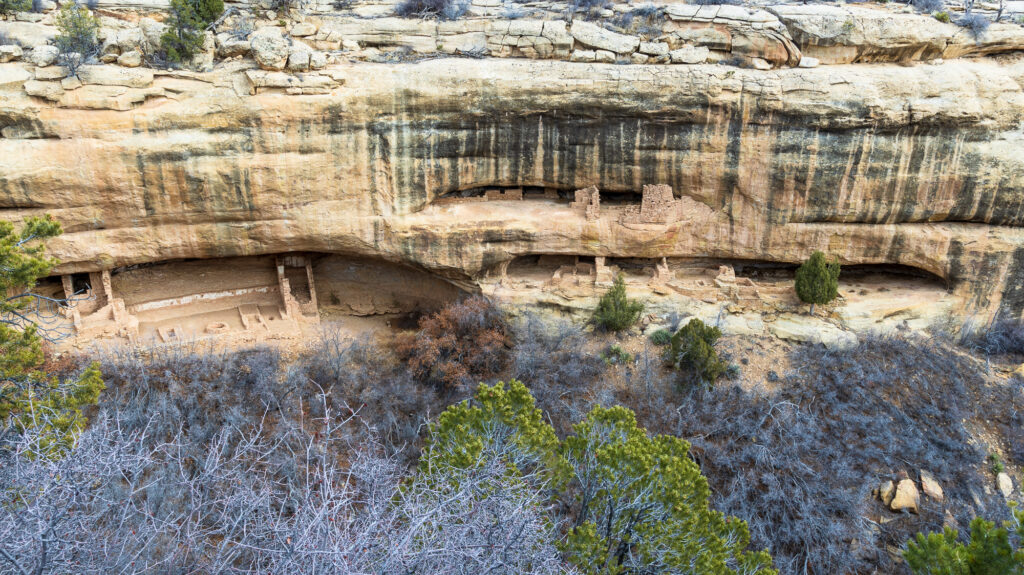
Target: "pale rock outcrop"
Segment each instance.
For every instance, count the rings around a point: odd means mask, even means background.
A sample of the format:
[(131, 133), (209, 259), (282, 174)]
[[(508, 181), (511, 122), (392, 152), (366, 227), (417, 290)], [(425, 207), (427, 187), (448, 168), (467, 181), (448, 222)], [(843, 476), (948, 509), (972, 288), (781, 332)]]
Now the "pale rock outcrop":
[(21, 47), (16, 45), (0, 45), (0, 63), (5, 63), (20, 59), (23, 54)]
[(664, 42), (651, 42), (643, 41), (639, 43), (638, 51), (645, 54), (653, 56), (664, 56), (669, 54), (670, 48), (668, 44)]
[(140, 27), (133, 26), (128, 28), (118, 30), (114, 36), (114, 40), (120, 53), (143, 50), (143, 45), (149, 41)]
[(32, 78), (32, 74), (23, 67), (16, 64), (0, 64), (0, 90), (8, 90), (12, 89), (16, 90), (18, 86), (22, 85)]
[(58, 101), (63, 94), (64, 90), (59, 81), (48, 81), (30, 80), (24, 83), (24, 88), (27, 94), (31, 96), (38, 97), (53, 101)]
[(161, 37), (168, 26), (151, 18), (145, 16), (139, 20), (139, 26), (144, 42), (144, 51), (147, 53), (153, 53), (160, 48), (161, 41)]
[(858, 342), (857, 335), (841, 329), (823, 321), (796, 316), (792, 314), (782, 314), (774, 321), (766, 324), (769, 331), (777, 337), (784, 340), (807, 343), (819, 343), (830, 349), (846, 349), (856, 346)]
[(336, 79), (327, 74), (304, 73), (296, 74), (281, 72), (258, 70), (247, 70), (245, 75), (250, 87), (250, 93), (254, 94), (265, 93), (269, 91), (282, 91), (286, 93), (295, 95), (326, 94), (343, 83), (344, 79)]
[(217, 56), (224, 59), (239, 56), (243, 56), (249, 54), (251, 47), (250, 41), (246, 38), (242, 38), (225, 32), (222, 32), (216, 35), (217, 51)]
[[(0, 203), (2, 218), (16, 220), (45, 210), (63, 222), (66, 232), (48, 247), (62, 262), (56, 273), (91, 271), (171, 259), (302, 252), (340, 253), (404, 262), (472, 290), (482, 276), (520, 256), (551, 253), (616, 258), (738, 259), (796, 263), (814, 249), (829, 249), (844, 265), (899, 264), (933, 274), (956, 304), (952, 313), (985, 316), (1024, 313), (1024, 202), (1024, 168), (1019, 151), (1019, 129), (1024, 116), (1024, 62), (1010, 58), (948, 61), (938, 66), (850, 65), (764, 71), (720, 66), (583, 65), (549, 60), (439, 58), (410, 63), (338, 63), (319, 72), (290, 74), (253, 69), (252, 62), (228, 62), (209, 73), (161, 72), (145, 88), (89, 84), (64, 92), (53, 107), (27, 94), (24, 64), (1, 64), (0, 75), (22, 79), (0, 88)], [(631, 192), (649, 182), (664, 183), (688, 198), (685, 221), (627, 228), (619, 217), (624, 207), (608, 203), (591, 221), (562, 202), (490, 202), (451, 206), (437, 202), (448, 193), (498, 185), (533, 186), (567, 192), (595, 184), (602, 192)], [(823, 333), (839, 320), (779, 315), (763, 329), (805, 323)], [(24, 190), (32, 190), (32, 206), (24, 204)], [(143, 71), (105, 66), (125, 74)]]
[(840, 6), (827, 4), (774, 5), (767, 8), (784, 23), (793, 39), (803, 52), (817, 59), (823, 64), (838, 64), (856, 62), (896, 62), (952, 58), (1012, 51), (1024, 49), (1024, 28), (1010, 24), (993, 24), (983, 36), (977, 39), (965, 29), (954, 24), (940, 22), (928, 14), (896, 13), (890, 9), (862, 6)]
[(310, 51), (307, 50), (303, 51), (295, 51), (288, 55), (287, 69), (291, 71), (304, 71), (310, 69)]
[(132, 51), (125, 52), (118, 56), (117, 60), (117, 64), (124, 67), (132, 68), (136, 68), (142, 65), (142, 54), (136, 50), (130, 50)]
[(154, 76), (152, 70), (140, 69), (128, 69), (111, 66), (95, 65), (85, 65), (78, 69), (77, 75), (83, 84), (90, 84), (104, 86), (121, 86), (131, 88), (146, 88), (152, 85)]
[(570, 25), (569, 32), (576, 41), (584, 45), (600, 50), (604, 50), (618, 54), (629, 54), (636, 50), (640, 41), (638, 37), (621, 34), (607, 30), (593, 23), (578, 19)]
[[(336, 34), (340, 43), (341, 38), (375, 46), (384, 46), (405, 47), (417, 53), (436, 53), (438, 43), (437, 30), (438, 24), (433, 21), (392, 17), (367, 20), (356, 18), (337, 18), (326, 24), (318, 31), (317, 38), (324, 32)], [(482, 30), (489, 24), (485, 19), (473, 23)], [(316, 46), (321, 49), (331, 49), (323, 46)]]
[(571, 55), (571, 61), (576, 62), (592, 62), (596, 60), (596, 52), (592, 50), (574, 50)]
[(121, 50), (117, 43), (115, 33), (111, 32), (102, 41), (98, 55), (99, 60), (104, 63), (111, 63), (115, 61)]
[(200, 47), (196, 52), (188, 63), (188, 68), (195, 70), (207, 71), (212, 68), (216, 55), (216, 43), (215, 34), (211, 31), (206, 31), (203, 36), (203, 41)]
[(944, 500), (944, 494), (941, 485), (930, 471), (922, 469), (920, 472), (920, 480), (923, 493), (936, 501), (941, 502)]
[(59, 55), (58, 50), (55, 46), (41, 45), (32, 49), (26, 59), (34, 65), (38, 67), (47, 67), (53, 65), (56, 61)]
[(68, 69), (62, 66), (52, 66), (40, 67), (36, 67), (34, 74), (35, 79), (40, 80), (59, 80), (64, 78), (69, 74)]
[(310, 68), (313, 70), (320, 70), (326, 67), (328, 63), (328, 56), (323, 52), (319, 51), (315, 51), (310, 53)]
[[(83, 84), (79, 77), (73, 76), (68, 75), (60, 79), (60, 83), (61, 87), (65, 90), (74, 90), (79, 88), (83, 86)], [(119, 92), (123, 92), (122, 90), (118, 90)]]
[(685, 45), (681, 48), (670, 52), (669, 55), (673, 63), (694, 64), (704, 63), (707, 59), (709, 54), (709, 48), (702, 46)]
[(558, 20), (552, 21), (545, 21), (541, 35), (551, 41), (553, 49), (556, 54), (567, 54), (573, 48), (574, 39), (568, 30), (568, 26), (565, 22)]
[(305, 37), (314, 36), (317, 32), (317, 25), (311, 22), (299, 22), (294, 25), (290, 31), (290, 34), (295, 37)]
[(996, 478), (996, 486), (1004, 498), (1010, 498), (1014, 490), (1013, 482), (1009, 475), (1005, 472), (1000, 472)]
[(266, 27), (258, 30), (251, 35), (250, 39), (252, 54), (258, 65), (262, 68), (268, 70), (281, 70), (286, 67), (291, 50), (289, 42), (282, 34), (280, 29), (275, 27)]
[(53, 44), (56, 33), (56, 28), (52, 26), (36, 23), (4, 21), (0, 21), (0, 35), (5, 36), (24, 49), (31, 49), (42, 45)]

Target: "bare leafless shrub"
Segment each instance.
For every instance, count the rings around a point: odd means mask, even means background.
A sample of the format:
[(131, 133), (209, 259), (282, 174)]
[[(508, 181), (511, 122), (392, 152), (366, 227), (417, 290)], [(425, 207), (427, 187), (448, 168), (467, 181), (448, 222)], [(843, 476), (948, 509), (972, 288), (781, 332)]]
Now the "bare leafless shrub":
[(611, 398), (611, 391), (606, 389), (608, 382), (602, 377), (607, 367), (605, 363), (599, 356), (585, 352), (586, 337), (580, 326), (564, 321), (546, 321), (533, 314), (526, 314), (516, 322), (514, 331), (516, 343), (514, 347), (510, 376), (529, 385), (538, 406), (544, 410), (553, 426), (560, 435), (567, 434), (572, 424), (582, 419), (594, 405), (607, 403)]
[(473, 296), (446, 306), (436, 313), (421, 319), (419, 332), (403, 334), (396, 338), (395, 347), (397, 355), (405, 360), (413, 374), (421, 381), (449, 390), (470, 386), (499, 377), (508, 365), (511, 342), (508, 325), (502, 312), (483, 296)]
[(1001, 356), (1005, 355), (1024, 356), (1024, 321), (1003, 319), (993, 322), (989, 327), (976, 329), (967, 337), (962, 340), (963, 344), (973, 350), (989, 356)]
[(333, 402), (351, 406), (358, 411), (360, 420), (366, 422), (366, 428), (372, 436), (380, 438), (388, 452), (398, 454), (403, 463), (410, 464), (417, 458), (426, 423), (443, 409), (444, 402), (434, 389), (418, 382), (402, 362), (387, 347), (369, 336), (352, 339), (343, 338), (336, 330), (325, 328), (310, 350), (300, 358), (288, 375), (287, 380), (297, 386), (312, 382), (324, 389)]
[(565, 573), (555, 547), (555, 525), (548, 519), (549, 499), (541, 486), (509, 473), (498, 457), (482, 457), (479, 465), (466, 469), (436, 466), (428, 477), (408, 476), (394, 460), (379, 455), (372, 442), (349, 443), (347, 427), (359, 424), (353, 412), (334, 412), (326, 395), (319, 396), (321, 417), (297, 424), (258, 422), (243, 428), (223, 426), (195, 452), (182, 433), (158, 438), (150, 425), (128, 432), (116, 405), (110, 403), (62, 457), (37, 457), (44, 434), (32, 430), (0, 453), (0, 573), (144, 574), (149, 573), (349, 573), (552, 574)]
[(467, 0), (401, 0), (394, 9), (396, 15), (403, 17), (432, 18), (446, 20), (456, 20), (460, 18), (468, 11), (471, 3)]
[(931, 470), (944, 485), (947, 508), (965, 528), (973, 513), (998, 514), (1006, 511), (997, 498), (975, 488), (986, 451), (973, 441), (967, 422), (977, 418), (981, 398), (996, 395), (974, 363), (932, 342), (892, 338), (870, 339), (849, 351), (829, 351), (819, 347), (800, 347), (792, 358), (793, 370), (781, 379), (774, 393), (748, 392), (732, 385), (693, 393), (680, 408), (678, 433), (691, 441), (715, 494), (711, 500), (718, 509), (749, 521), (754, 546), (769, 548), (781, 573), (819, 573), (895, 572), (897, 568), (884, 548), (888, 544), (899, 546), (915, 531), (942, 530), (944, 508), (924, 497), (921, 513), (881, 525), (871, 521), (878, 508), (869, 491), (883, 479), (891, 478), (899, 471)]

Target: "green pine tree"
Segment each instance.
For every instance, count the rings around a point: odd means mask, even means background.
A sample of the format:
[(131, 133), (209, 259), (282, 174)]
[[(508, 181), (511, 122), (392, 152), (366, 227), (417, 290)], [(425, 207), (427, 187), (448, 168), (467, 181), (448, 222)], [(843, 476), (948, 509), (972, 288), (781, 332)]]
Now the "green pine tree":
[(624, 406), (609, 408), (596, 407), (563, 443), (563, 451), (574, 472), (572, 491), (577, 494), (576, 519), (564, 545), (567, 558), (585, 573), (592, 575), (616, 575), (626, 573), (697, 573), (713, 575), (737, 574), (764, 575), (775, 574), (767, 551), (748, 552), (749, 532), (745, 521), (728, 517), (708, 507), (709, 487), (699, 468), (688, 456), (689, 444), (679, 438), (661, 435), (650, 437), (637, 425), (634, 413)]
[(1024, 547), (1014, 548), (1010, 536), (1011, 529), (1016, 531), (1018, 542), (1024, 539), (1024, 511), (1013, 510), (1014, 521), (1005, 522), (1002, 528), (978, 516), (970, 523), (970, 540), (966, 543), (960, 542), (956, 531), (947, 527), (942, 533), (917, 534), (915, 538), (909, 541), (903, 555), (914, 575), (1024, 575)]
[(8, 16), (20, 12), (24, 12), (30, 10), (32, 7), (32, 0), (0, 0), (0, 15)]
[(204, 27), (213, 22), (224, 12), (224, 4), (223, 0), (192, 0), (195, 12), (202, 22)]
[(801, 301), (812, 304), (811, 315), (814, 313), (815, 305), (829, 303), (838, 296), (838, 280), (840, 273), (840, 264), (835, 259), (827, 260), (825, 254), (816, 250), (807, 261), (798, 268), (796, 275), (795, 287), (797, 294)]
[(681, 370), (681, 377), (684, 382), (711, 385), (727, 371), (727, 365), (719, 359), (713, 346), (721, 336), (720, 328), (705, 325), (700, 319), (694, 318), (671, 337), (668, 348), (665, 352), (666, 363), (675, 368)]
[(188, 0), (171, 0), (168, 18), (166, 22), (167, 28), (161, 38), (161, 47), (165, 53), (167, 60), (176, 63), (188, 62), (202, 48), (204, 40), (203, 28), (205, 24), (202, 18), (197, 12), (196, 7)]
[[(478, 463), (486, 442), (500, 438), (514, 446), (517, 452), (527, 456), (550, 471), (553, 480), (566, 474), (566, 465), (558, 452), (558, 440), (552, 427), (544, 420), (541, 410), (535, 407), (535, 400), (525, 385), (513, 379), (506, 385), (501, 381), (492, 386), (481, 384), (473, 398), (447, 408), (430, 427), (428, 437), (419, 466), (421, 473), (429, 474), (439, 467), (468, 468)], [(494, 433), (499, 427), (508, 433)]]
[(627, 329), (637, 323), (644, 308), (644, 304), (636, 300), (627, 298), (623, 273), (620, 273), (616, 278), (612, 288), (601, 297), (593, 317), (593, 322), (599, 327), (608, 331), (618, 332)]
[(76, 74), (79, 67), (87, 58), (98, 50), (99, 46), (97, 35), (100, 27), (98, 19), (86, 8), (76, 2), (70, 1), (64, 3), (56, 17), (55, 22), (58, 29), (58, 33), (55, 38), (60, 63), (68, 69), (72, 75)]
[(62, 381), (38, 370), (44, 360), (39, 327), (33, 319), (31, 305), (37, 302), (37, 296), (31, 292), (39, 278), (49, 274), (57, 261), (45, 255), (45, 240), (63, 233), (60, 226), (51, 217), (28, 219), (18, 232), (10, 222), (0, 221), (0, 294), (6, 294), (0, 301), (0, 441), (10, 433), (20, 433), (32, 428), (43, 431), (45, 455), (52, 455), (69, 446), (87, 422), (80, 409), (95, 402), (104, 387), (97, 364), (93, 364), (76, 379)]

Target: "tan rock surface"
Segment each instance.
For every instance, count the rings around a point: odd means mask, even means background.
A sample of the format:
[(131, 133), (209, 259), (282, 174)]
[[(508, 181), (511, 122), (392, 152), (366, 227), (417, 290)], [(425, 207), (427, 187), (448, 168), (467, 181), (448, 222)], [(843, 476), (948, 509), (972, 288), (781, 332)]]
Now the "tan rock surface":
[[(254, 76), (251, 63), (208, 74), (157, 75), (150, 88), (90, 85), (63, 94), (57, 108), (9, 83), (0, 90), (0, 217), (13, 219), (48, 211), (64, 223), (66, 234), (52, 243), (63, 273), (174, 259), (309, 251), (381, 258), (425, 269), (470, 288), (492, 268), (525, 254), (567, 254), (654, 258), (724, 258), (798, 263), (814, 248), (833, 252), (846, 264), (900, 264), (928, 272), (945, 280), (963, 304), (957, 313), (1020, 313), (1024, 306), (1024, 161), (1019, 154), (1024, 62), (959, 61), (918, 68), (881, 65), (759, 71), (713, 66), (627, 66), (520, 60), (437, 59), (410, 64), (334, 65), (315, 75)], [(659, 226), (630, 228), (620, 223), (614, 206), (593, 222), (559, 202), (494, 202), (449, 206), (434, 202), (448, 192), (493, 186), (535, 186), (570, 191), (594, 184), (603, 191), (637, 192), (647, 183), (665, 183), (711, 215)]]
[(903, 479), (897, 484), (895, 494), (889, 505), (890, 509), (894, 511), (908, 511), (914, 513), (918, 512), (920, 501), (920, 494), (912, 479)]

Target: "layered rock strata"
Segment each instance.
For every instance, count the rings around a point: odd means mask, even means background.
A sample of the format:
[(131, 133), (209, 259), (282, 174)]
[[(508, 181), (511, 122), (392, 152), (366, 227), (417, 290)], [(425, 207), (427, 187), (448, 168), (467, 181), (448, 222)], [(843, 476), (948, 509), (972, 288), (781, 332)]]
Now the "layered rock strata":
[[(1021, 316), (1024, 306), (1024, 159), (1021, 155), (1024, 61), (1008, 56), (907, 68), (894, 65), (846, 66), (765, 71), (714, 66), (626, 66), (519, 60), (438, 59), (413, 64), (336, 64), (323, 71), (334, 82), (313, 95), (268, 85), (253, 90), (251, 64), (204, 74), (155, 75), (151, 87), (118, 89), (150, 92), (129, 111), (62, 109), (10, 82), (0, 92), (0, 215), (8, 220), (49, 212), (64, 222), (66, 234), (51, 244), (65, 274), (168, 260), (298, 252), (334, 253), (407, 263), (474, 290), (478, 279), (520, 255), (539, 254), (656, 258), (716, 258), (798, 263), (814, 248), (834, 253), (846, 264), (883, 263), (910, 266), (943, 278), (963, 299), (962, 313)], [(708, 213), (644, 226), (626, 226), (617, 206), (603, 206), (595, 219), (554, 200), (480, 202), (454, 206), (438, 201), (447, 194), (478, 188), (532, 186), (565, 194), (594, 184), (602, 193), (639, 192), (645, 184), (666, 184)], [(0, 77), (15, 73), (9, 64), (0, 66)]]

